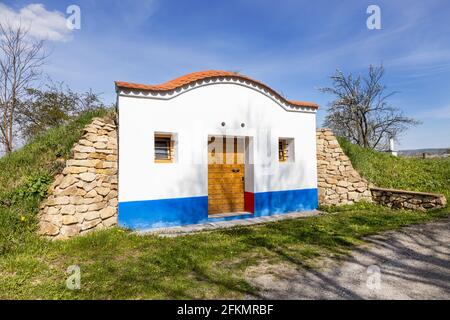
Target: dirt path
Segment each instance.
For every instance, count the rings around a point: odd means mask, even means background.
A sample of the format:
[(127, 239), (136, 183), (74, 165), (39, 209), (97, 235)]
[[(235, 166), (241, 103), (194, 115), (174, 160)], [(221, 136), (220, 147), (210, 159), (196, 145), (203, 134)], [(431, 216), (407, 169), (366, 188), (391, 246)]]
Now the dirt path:
[(323, 261), (323, 267), (313, 270), (297, 269), (293, 266), (284, 265), (272, 266), (258, 266), (248, 271), (248, 278), (251, 283), (261, 289), (261, 298), (272, 299), (450, 299), (450, 218), (437, 222), (409, 227), (401, 230), (367, 238), (367, 244), (354, 250), (348, 259), (338, 262), (330, 260)]

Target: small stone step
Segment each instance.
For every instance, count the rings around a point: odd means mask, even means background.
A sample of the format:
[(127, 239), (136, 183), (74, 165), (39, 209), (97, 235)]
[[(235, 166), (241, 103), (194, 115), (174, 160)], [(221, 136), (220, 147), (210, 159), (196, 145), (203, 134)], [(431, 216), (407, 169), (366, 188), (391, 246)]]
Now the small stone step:
[(136, 234), (141, 235), (157, 235), (163, 237), (171, 237), (182, 236), (199, 232), (230, 228), (240, 226), (247, 226), (279, 221), (283, 220), (304, 218), (317, 216), (323, 213), (317, 210), (310, 211), (296, 212), (291, 213), (260, 217), (227, 221), (211, 222), (207, 222), (202, 224), (198, 224), (163, 228), (158, 228), (136, 231)]

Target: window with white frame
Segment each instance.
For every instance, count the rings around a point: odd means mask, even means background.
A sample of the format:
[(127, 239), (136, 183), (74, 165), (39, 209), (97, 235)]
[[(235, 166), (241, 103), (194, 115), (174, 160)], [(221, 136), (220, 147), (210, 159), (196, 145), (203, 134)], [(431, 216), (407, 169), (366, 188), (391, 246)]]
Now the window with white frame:
[(293, 162), (295, 161), (294, 144), (294, 139), (292, 138), (279, 138), (278, 143), (278, 158), (280, 163), (284, 163)]
[(174, 163), (176, 158), (176, 135), (169, 133), (155, 133), (154, 138), (154, 153), (155, 163)]

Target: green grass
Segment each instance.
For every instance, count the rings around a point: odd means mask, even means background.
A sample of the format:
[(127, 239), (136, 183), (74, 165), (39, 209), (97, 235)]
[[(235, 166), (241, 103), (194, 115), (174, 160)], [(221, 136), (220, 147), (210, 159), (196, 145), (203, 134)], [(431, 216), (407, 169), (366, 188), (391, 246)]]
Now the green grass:
[(0, 255), (31, 245), (36, 244), (36, 216), (41, 199), (45, 197), (47, 188), (51, 182), (54, 175), (62, 170), (64, 165), (64, 159), (70, 158), (70, 150), (75, 142), (81, 137), (85, 125), (91, 122), (91, 118), (105, 116), (109, 111), (103, 109), (88, 112), (67, 124), (54, 128), (39, 136), (22, 148), (0, 159)]
[[(355, 246), (361, 244), (364, 236), (417, 223), (423, 223), (449, 216), (448, 209), (421, 213), (412, 211), (394, 210), (364, 203), (351, 206), (320, 208), (328, 214), (312, 218), (283, 221), (248, 227), (241, 227), (174, 238), (162, 238), (155, 236), (140, 236), (118, 228), (96, 232), (66, 241), (49, 241), (36, 235), (36, 216), (38, 205), (55, 173), (62, 169), (63, 160), (69, 157), (71, 147), (81, 136), (83, 127), (94, 117), (107, 115), (106, 110), (86, 114), (68, 125), (55, 128), (40, 136), (23, 148), (0, 160), (0, 299), (142, 299), (241, 298), (248, 294), (257, 294), (257, 290), (246, 281), (244, 273), (247, 267), (263, 262), (270, 264), (286, 262), (302, 267), (314, 267), (319, 258), (332, 255), (340, 258)], [(438, 192), (449, 195), (449, 163), (444, 160), (399, 159), (359, 148), (342, 142), (343, 148), (350, 157), (355, 167), (367, 178), (379, 186)], [(78, 265), (81, 269), (81, 290), (66, 289), (67, 268), (71, 265)]]
[(382, 153), (360, 147), (340, 138), (339, 142), (343, 150), (349, 157), (355, 169), (365, 178), (379, 187), (402, 189), (414, 191), (440, 193), (445, 195), (448, 200), (450, 200), (450, 158), (437, 158), (429, 159), (413, 158), (395, 157), (386, 153)]
[[(331, 212), (323, 216), (304, 219), (289, 220), (256, 226), (236, 228), (173, 238), (163, 238), (155, 236), (141, 236), (116, 228), (95, 233), (67, 241), (49, 242), (42, 240), (38, 249), (32, 248), (0, 257), (0, 299), (145, 299), (241, 298), (248, 294), (255, 294), (256, 290), (245, 279), (243, 270), (262, 261), (266, 263), (289, 262), (301, 267), (312, 267), (319, 257), (334, 255), (340, 256), (363, 241), (361, 237), (415, 223), (421, 223), (448, 216), (447, 211), (436, 211), (425, 214), (412, 211), (396, 211), (367, 204), (339, 208), (324, 208)], [(70, 265), (78, 265), (81, 270), (81, 290), (70, 290), (65, 287), (66, 271)]]

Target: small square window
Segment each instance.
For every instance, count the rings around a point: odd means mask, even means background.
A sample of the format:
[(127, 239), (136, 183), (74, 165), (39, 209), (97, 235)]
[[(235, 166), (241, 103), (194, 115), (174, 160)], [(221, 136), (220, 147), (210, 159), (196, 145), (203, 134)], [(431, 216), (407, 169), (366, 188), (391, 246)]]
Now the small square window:
[(154, 142), (155, 158), (155, 163), (170, 163), (174, 162), (175, 157), (174, 148), (174, 140), (172, 134), (162, 134), (156, 133)]
[(283, 163), (288, 162), (294, 162), (294, 139), (290, 138), (279, 138), (278, 145), (278, 154), (279, 162)]

